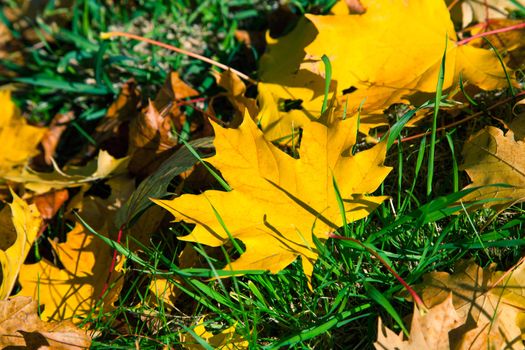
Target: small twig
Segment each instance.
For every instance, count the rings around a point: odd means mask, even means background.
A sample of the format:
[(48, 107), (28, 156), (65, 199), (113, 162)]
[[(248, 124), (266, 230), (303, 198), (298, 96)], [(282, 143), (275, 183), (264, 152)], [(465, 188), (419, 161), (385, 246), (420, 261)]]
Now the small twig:
[(109, 32), (101, 33), (100, 36), (101, 39), (109, 39), (115, 37), (124, 37), (144, 42), (170, 50), (202, 61), (210, 64), (224, 70), (229, 70), (236, 74), (241, 78), (253, 84), (257, 84), (258, 83), (247, 75), (233, 68), (204, 56), (192, 52), (181, 48), (137, 35), (118, 31), (113, 32)]
[[(510, 97), (498, 102), (484, 110), (471, 115), (459, 121), (454, 122), (446, 125), (442, 127), (437, 128), (436, 131), (440, 131), (448, 129), (464, 123), (483, 114), (487, 111), (506, 103), (518, 97), (525, 96), (525, 91), (522, 91), (514, 96)], [(406, 137), (401, 139), (401, 142), (406, 142), (421, 138), (426, 136), (430, 134), (430, 131)], [(398, 140), (394, 140), (394, 144), (397, 144)]]
[(455, 0), (449, 5), (448, 6), (448, 10), (450, 11), (454, 6), (458, 4), (460, 0)]
[(473, 40), (495, 34), (511, 31), (513, 30), (525, 28), (525, 22), (517, 24), (510, 26), (501, 28), (485, 32), (477, 34), (459, 41), (457, 43), (458, 46), (464, 45)]
[(417, 305), (420, 310), (427, 311), (427, 309), (422, 300), (419, 296), (402, 278), (378, 253), (366, 246), (361, 242), (353, 238), (347, 237), (342, 236), (330, 233), (329, 236), (331, 238), (351, 241), (361, 246), (367, 250), (371, 255), (378, 259), (389, 272), (400, 282), (412, 297), (414, 301)]

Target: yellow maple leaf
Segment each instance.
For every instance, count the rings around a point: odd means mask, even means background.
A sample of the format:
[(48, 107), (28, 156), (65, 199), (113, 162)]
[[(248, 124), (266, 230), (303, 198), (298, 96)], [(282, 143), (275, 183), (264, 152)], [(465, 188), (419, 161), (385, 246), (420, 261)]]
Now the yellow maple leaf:
[(46, 132), (46, 128), (40, 128), (28, 125), (25, 119), (21, 116), (19, 111), (11, 100), (9, 91), (0, 91), (0, 138), (3, 142), (0, 142), (0, 177), (15, 167), (26, 163), (28, 159), (38, 153), (37, 146)]
[[(114, 270), (110, 271), (113, 255), (113, 249), (79, 223), (76, 223), (72, 230), (68, 232), (66, 241), (61, 243), (50, 241), (55, 253), (63, 268), (57, 266), (47, 259), (43, 259), (36, 263), (22, 265), (19, 277), (21, 289), (18, 295), (29, 296), (40, 302), (45, 307), (41, 315), (42, 319), (52, 321), (59, 321), (71, 318), (73, 322), (80, 322), (82, 317), (87, 317), (95, 308), (99, 307), (106, 311), (113, 309), (113, 302), (117, 299), (123, 284), (122, 269), (125, 259), (120, 257)], [(107, 182), (112, 190), (111, 195), (105, 200), (89, 196), (83, 198), (81, 202), (75, 205), (80, 208), (80, 216), (95, 230), (101, 234), (115, 239), (117, 230), (112, 224), (116, 210), (129, 195), (134, 187), (131, 179), (113, 179)], [(107, 281), (110, 288), (107, 294), (103, 294)]]
[[(361, 127), (362, 131), (386, 123), (381, 111), (392, 104), (401, 102), (416, 92), (434, 93), (443, 55), (447, 43), (444, 90), (456, 82), (460, 72), (465, 80), (487, 90), (507, 86), (505, 74), (494, 52), (466, 45), (456, 45), (457, 37), (445, 3), (441, 0), (412, 0), (372, 1), (361, 1), (366, 8), (366, 13), (361, 15), (338, 14), (322, 16), (318, 15), (306, 15), (291, 33), (277, 40), (269, 38), (267, 52), (261, 59), (259, 73), (262, 82), (259, 86), (259, 91), (263, 91), (260, 100), (262, 107), (259, 118), (263, 130), (270, 140), (278, 140), (290, 136), (292, 128), (300, 127), (309, 120), (319, 118), (325, 89), (324, 64), (320, 58), (326, 54), (330, 60), (332, 68), (331, 96), (335, 93), (342, 111), (344, 105), (349, 115), (356, 114), (361, 105)], [(265, 114), (265, 103), (281, 104), (279, 113)], [(282, 106), (283, 102), (301, 100), (300, 106)]]
[[(42, 320), (59, 321), (70, 319), (75, 322), (80, 322), (80, 318), (88, 316), (101, 300), (105, 283), (108, 276), (112, 257), (112, 250), (103, 242), (87, 231), (81, 224), (77, 223), (73, 229), (68, 233), (66, 243), (52, 243), (54, 250), (65, 268), (61, 269), (45, 258), (34, 264), (23, 265), (20, 270), (19, 281), (22, 287), (18, 295), (29, 296), (39, 301), (40, 305), (44, 305), (44, 310), (41, 314)], [(105, 309), (111, 308), (111, 303), (119, 296), (113, 292), (120, 290), (121, 285), (111, 290), (110, 295), (103, 299)], [(117, 279), (120, 274), (121, 264), (112, 273), (113, 280)]]
[[(488, 126), (471, 137), (466, 143), (462, 152), (464, 159), (462, 169), (466, 171), (473, 182), (467, 188), (496, 184), (508, 184), (512, 187), (489, 186), (481, 188), (464, 197), (463, 201), (470, 201), (488, 199), (496, 199), (482, 204), (486, 207), (494, 206), (498, 209), (504, 208), (512, 204), (525, 201), (525, 140), (516, 140), (512, 128), (506, 134), (496, 127)], [(519, 131), (520, 124), (524, 124), (522, 117), (518, 125), (512, 125)]]
[[(304, 273), (310, 277), (318, 255), (312, 236), (325, 240), (331, 232), (344, 225), (333, 183), (337, 183), (343, 201), (347, 222), (364, 218), (388, 197), (382, 196), (371, 196), (392, 169), (383, 165), (387, 145), (381, 143), (370, 149), (353, 155), (351, 150), (356, 138), (356, 119), (335, 121), (329, 128), (317, 122), (310, 122), (304, 126), (300, 150), (300, 159), (294, 159), (268, 141), (250, 118), (246, 117), (238, 129), (224, 129), (214, 123), (216, 155), (206, 160), (219, 170), (232, 189), (228, 192), (211, 190), (199, 195), (186, 194), (172, 200), (154, 200), (172, 213), (177, 221), (184, 221), (197, 224), (195, 229), (188, 235), (179, 239), (218, 247), (229, 241), (229, 235), (242, 241), (246, 248), (245, 252), (228, 267), (232, 270), (265, 270), (275, 273), (283, 269), (301, 255)], [(216, 214), (217, 212), (228, 231), (224, 229)]]
[(0, 300), (6, 299), (10, 294), (15, 284), (18, 273), (31, 247), (37, 236), (43, 221), (35, 205), (29, 205), (12, 191), (13, 201), (10, 205), (3, 208), (0, 212), (0, 228), (1, 232), (0, 237), (0, 259), (1, 269)]

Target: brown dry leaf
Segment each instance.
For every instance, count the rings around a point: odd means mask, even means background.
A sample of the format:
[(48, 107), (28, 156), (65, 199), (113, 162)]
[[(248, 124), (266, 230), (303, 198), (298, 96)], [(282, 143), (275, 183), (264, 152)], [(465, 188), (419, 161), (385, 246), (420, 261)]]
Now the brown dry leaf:
[(44, 135), (41, 141), (41, 144), (43, 149), (44, 161), (46, 165), (52, 165), (52, 160), (59, 142), (62, 134), (66, 129), (68, 125), (74, 118), (74, 114), (70, 111), (69, 113), (57, 114), (50, 123), (48, 131)]
[[(70, 319), (74, 322), (79, 322), (91, 312), (95, 306), (106, 311), (113, 309), (113, 302), (117, 299), (123, 284), (122, 271), (124, 258), (119, 256), (114, 271), (110, 271), (113, 254), (113, 250), (108, 245), (91, 233), (78, 222), (67, 235), (67, 239), (64, 243), (50, 242), (58, 259), (64, 268), (62, 269), (46, 259), (42, 259), (39, 263), (23, 265), (20, 271), (19, 281), (22, 288), (18, 295), (30, 296), (39, 300), (40, 304), (45, 306), (41, 316), (44, 320), (60, 321)], [(116, 239), (117, 230), (113, 225), (114, 216), (116, 211), (130, 194), (134, 188), (133, 179), (117, 178), (107, 181), (112, 190), (110, 197), (106, 199), (89, 196), (85, 196), (79, 203), (73, 204), (80, 209), (79, 215), (97, 232), (112, 239)], [(103, 298), (103, 291), (109, 275), (110, 290)]]
[[(508, 125), (510, 129), (514, 134), (515, 141), (516, 140), (520, 140), (525, 141), (525, 111), (516, 116)], [(524, 99), (517, 103), (525, 106), (525, 99)]]
[(265, 33), (262, 31), (256, 31), (236, 30), (234, 35), (237, 40), (242, 43), (248, 47), (253, 47), (259, 51), (263, 51), (266, 44), (265, 37)]
[(180, 115), (180, 111), (175, 102), (180, 101), (186, 98), (197, 96), (199, 93), (183, 81), (180, 77), (179, 73), (175, 72), (171, 72), (165, 82), (163, 86), (155, 98), (154, 103), (156, 108), (162, 112), (166, 108), (175, 120)]
[[(209, 190), (199, 195), (185, 194), (172, 200), (154, 200), (160, 205), (172, 213), (176, 220), (197, 224), (191, 233), (179, 239), (217, 247), (227, 243), (231, 237), (241, 240), (246, 248), (241, 257), (228, 265), (227, 269), (235, 271), (250, 270), (264, 270), (276, 273), (285, 268), (300, 256), (305, 275), (310, 279), (318, 253), (312, 236), (324, 240), (328, 238), (328, 234), (344, 224), (336, 196), (335, 181), (344, 202), (345, 219), (350, 222), (364, 218), (388, 197), (371, 195), (383, 181), (391, 169), (383, 165), (387, 145), (383, 142), (368, 150), (352, 155), (351, 150), (356, 141), (357, 118), (338, 120), (328, 127), (313, 121), (304, 126), (299, 153), (301, 158), (295, 159), (275, 146), (265, 137), (251, 118), (245, 118), (239, 129), (226, 129), (214, 124), (216, 155), (206, 160), (220, 172), (232, 190), (228, 192), (215, 190)], [(218, 212), (222, 220), (217, 219)]]
[[(186, 121), (186, 115), (181, 111), (179, 104), (183, 99), (198, 95), (198, 92), (190, 87), (180, 79), (178, 73), (172, 72), (161, 89), (154, 101), (149, 103), (148, 107), (131, 122), (129, 131), (130, 145), (129, 153), (131, 158), (128, 168), (131, 173), (140, 176), (147, 176), (157, 169), (160, 164), (169, 157), (171, 150), (179, 145), (178, 137), (174, 132), (181, 132)], [(211, 134), (206, 121), (202, 118), (191, 122), (190, 131), (193, 137), (200, 137)]]
[[(246, 111), (251, 119), (255, 119), (259, 111), (256, 100), (245, 96), (246, 90), (246, 86), (242, 80), (234, 73), (229, 70), (227, 70), (220, 73), (216, 71), (211, 71), (217, 80), (217, 84), (226, 90), (226, 93), (221, 93), (215, 96), (214, 99), (220, 96), (225, 96), (234, 107), (234, 116), (229, 126), (234, 128), (239, 126), (243, 119)], [(216, 115), (213, 109), (213, 99), (210, 104), (210, 111), (212, 115)]]
[(0, 261), (1, 267), (0, 300), (6, 299), (10, 294), (15, 284), (18, 273), (32, 245), (36, 238), (42, 224), (42, 219), (37, 210), (35, 205), (29, 205), (12, 191), (13, 201), (9, 206), (5, 206), (0, 212)]
[(452, 302), (452, 295), (450, 294), (445, 300), (429, 309), (426, 314), (422, 313), (415, 305), (411, 325), (409, 340), (404, 340), (402, 332), (396, 335), (395, 333), (383, 325), (380, 317), (378, 324), (378, 337), (374, 345), (377, 350), (447, 350), (452, 349), (449, 342), (449, 332), (457, 327), (461, 325), (457, 314)]
[(469, 261), (463, 261), (456, 266), (454, 274), (442, 272), (433, 272), (424, 276), (421, 284), (415, 287), (427, 307), (431, 308), (441, 303), (452, 293), (454, 307), (459, 317), (460, 326), (450, 333), (451, 348), (458, 349), (479, 349), (483, 348), (500, 349), (523, 349), (524, 345), (521, 341), (522, 332), (525, 328), (525, 324), (521, 323), (525, 308), (525, 299), (523, 290), (525, 277), (525, 264), (520, 264), (515, 270), (504, 273), (494, 271), (496, 266), (492, 265), (484, 269)]
[(58, 323), (52, 322), (45, 322), (40, 319), (38, 315), (38, 303), (29, 297), (18, 296), (5, 300), (0, 301), (0, 346), (2, 349), (51, 350), (71, 350), (88, 349), (91, 344), (91, 339), (85, 331), (78, 328), (70, 322), (64, 321)]
[[(123, 85), (119, 94), (115, 101), (109, 107), (105, 117), (101, 121), (94, 132), (93, 137), (98, 145), (103, 149), (108, 151), (113, 156), (119, 158), (124, 156), (128, 153), (129, 133), (129, 122), (138, 116), (140, 112), (139, 108), (141, 100), (140, 91), (134, 79), (130, 79)], [(88, 146), (88, 154), (92, 154), (96, 151), (96, 147)]]
[[(495, 199), (483, 204), (484, 207), (493, 207), (500, 209), (525, 200), (525, 140), (516, 140), (512, 130), (508, 130), (506, 134), (501, 130), (492, 126), (488, 126), (469, 138), (464, 147), (462, 153), (464, 160), (461, 168), (466, 171), (473, 183), (465, 188), (498, 184), (507, 184), (513, 187), (492, 186), (478, 189), (462, 199), (465, 201), (470, 201), (490, 199)], [(519, 127), (525, 123), (525, 118), (519, 118), (512, 124)]]
[(48, 220), (53, 218), (62, 206), (69, 198), (69, 193), (67, 189), (60, 190), (55, 190), (39, 195), (34, 196), (32, 199), (33, 203), (35, 204), (43, 219)]
[[(212, 348), (223, 350), (235, 350), (248, 349), (249, 343), (241, 336), (236, 333), (236, 324), (224, 330), (217, 334), (214, 334), (206, 330), (205, 325), (205, 316), (203, 316), (193, 328), (193, 332), (202, 339), (206, 341)], [(183, 348), (189, 350), (201, 350), (206, 349), (201, 345), (200, 345), (190, 333), (180, 333), (180, 341)]]
[(46, 128), (40, 128), (28, 125), (26, 121), (20, 114), (18, 109), (11, 100), (10, 92), (6, 91), (0, 90), (0, 139), (2, 140), (0, 144), (0, 177), (4, 177), (9, 172), (19, 173), (19, 170), (13, 170), (13, 168), (26, 164), (29, 159), (38, 153), (37, 147), (40, 141), (46, 132)]
[(163, 152), (168, 151), (178, 145), (178, 139), (176, 135), (172, 133), (172, 120), (159, 113), (153, 102), (150, 101), (147, 109), (131, 122), (130, 127), (130, 151), (129, 153), (131, 157), (128, 168), (131, 173), (144, 176), (153, 172), (163, 160), (165, 160), (168, 154)]

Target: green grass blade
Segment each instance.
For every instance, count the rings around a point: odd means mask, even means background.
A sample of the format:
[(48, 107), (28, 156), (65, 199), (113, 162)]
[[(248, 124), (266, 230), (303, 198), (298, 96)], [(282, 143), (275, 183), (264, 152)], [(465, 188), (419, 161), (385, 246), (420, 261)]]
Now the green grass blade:
[(426, 139), (424, 136), (421, 140), (420, 146), (418, 151), (412, 184), (407, 197), (406, 196), (401, 207), (398, 214), (403, 214), (406, 208), (406, 207), (409, 203), (410, 197), (414, 196), (413, 195), (414, 190), (417, 183), (418, 176), (423, 162), (426, 148)]
[(328, 57), (329, 56), (323, 55), (322, 60), (325, 66), (325, 86), (323, 104), (322, 103), (321, 114), (322, 114), (326, 111), (328, 103), (328, 98), (331, 81), (332, 70), (331, 63)]
[(516, 92), (512, 83), (512, 80), (500, 54), (496, 47), (485, 37), (481, 37), (492, 49), (496, 55), (497, 58), (504, 72), (508, 85), (511, 95), (514, 96), (516, 95)]
[[(202, 346), (203, 349), (208, 350), (214, 350), (214, 348), (207, 343), (204, 339), (199, 336), (191, 329), (182, 324), (180, 326), (195, 339), (200, 346)], [(191, 344), (191, 347), (193, 348), (196, 346), (193, 344)]]
[(263, 348), (268, 350), (272, 349), (280, 349), (283, 347), (292, 345), (315, 337), (328, 331), (334, 327), (343, 325), (351, 321), (364, 317), (368, 317), (368, 314), (354, 315), (370, 308), (372, 305), (367, 303), (328, 318), (329, 319), (317, 325), (301, 331), (297, 334), (293, 335), (282, 340), (277, 343)]
[(47, 77), (40, 77), (37, 76), (33, 77), (16, 77), (12, 79), (13, 81), (30, 85), (46, 87), (64, 91), (76, 93), (81, 94), (102, 95), (106, 95), (110, 93), (108, 88), (104, 86), (98, 86), (87, 84), (56, 79), (51, 78)]
[(428, 163), (427, 191), (427, 198), (432, 193), (432, 189), (434, 172), (435, 148), (436, 138), (437, 124), (437, 120), (439, 112), (439, 108), (441, 100), (445, 74), (445, 70), (446, 56), (448, 41), (448, 36), (447, 36), (445, 45), (445, 49), (443, 55), (440, 68), (434, 103), (434, 110), (432, 126), (429, 156)]
[(232, 189), (223, 178), (208, 165), (191, 145), (191, 144), (186, 141), (182, 139), (181, 139), (183, 143), (193, 155), (196, 158), (201, 162), (210, 173), (219, 183), (226, 191), (231, 191)]
[(350, 237), (351, 232), (350, 232), (347, 221), (345, 209), (343, 200), (340, 192), (334, 175), (332, 173), (332, 181), (335, 193), (338, 206), (343, 223), (343, 228), (345, 236), (346, 237)]
[(447, 133), (446, 136), (450, 150), (451, 150), (452, 161), (453, 183), (453, 191), (455, 192), (459, 191), (459, 169), (456, 156), (455, 151), (454, 145), (451, 133)]
[(460, 73), (459, 76), (459, 83), (460, 89), (465, 97), (469, 102), (470, 104), (474, 106), (478, 106), (478, 103), (473, 99), (470, 96), (466, 91), (464, 87), (462, 73)]
[(404, 325), (402, 320), (400, 316), (385, 296), (380, 292), (371, 284), (365, 282), (364, 285), (367, 292), (368, 296), (384, 309), (395, 321), (400, 327), (407, 336), (410, 334)]

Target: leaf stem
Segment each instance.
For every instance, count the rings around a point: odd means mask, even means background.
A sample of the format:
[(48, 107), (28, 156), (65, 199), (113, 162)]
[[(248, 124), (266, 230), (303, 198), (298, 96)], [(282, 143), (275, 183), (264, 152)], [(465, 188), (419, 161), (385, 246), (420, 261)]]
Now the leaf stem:
[(518, 29), (525, 28), (525, 22), (517, 24), (510, 26), (501, 28), (485, 32), (477, 34), (459, 41), (457, 43), (458, 47), (466, 44), (473, 40), (484, 37), (492, 35), (510, 31)]

